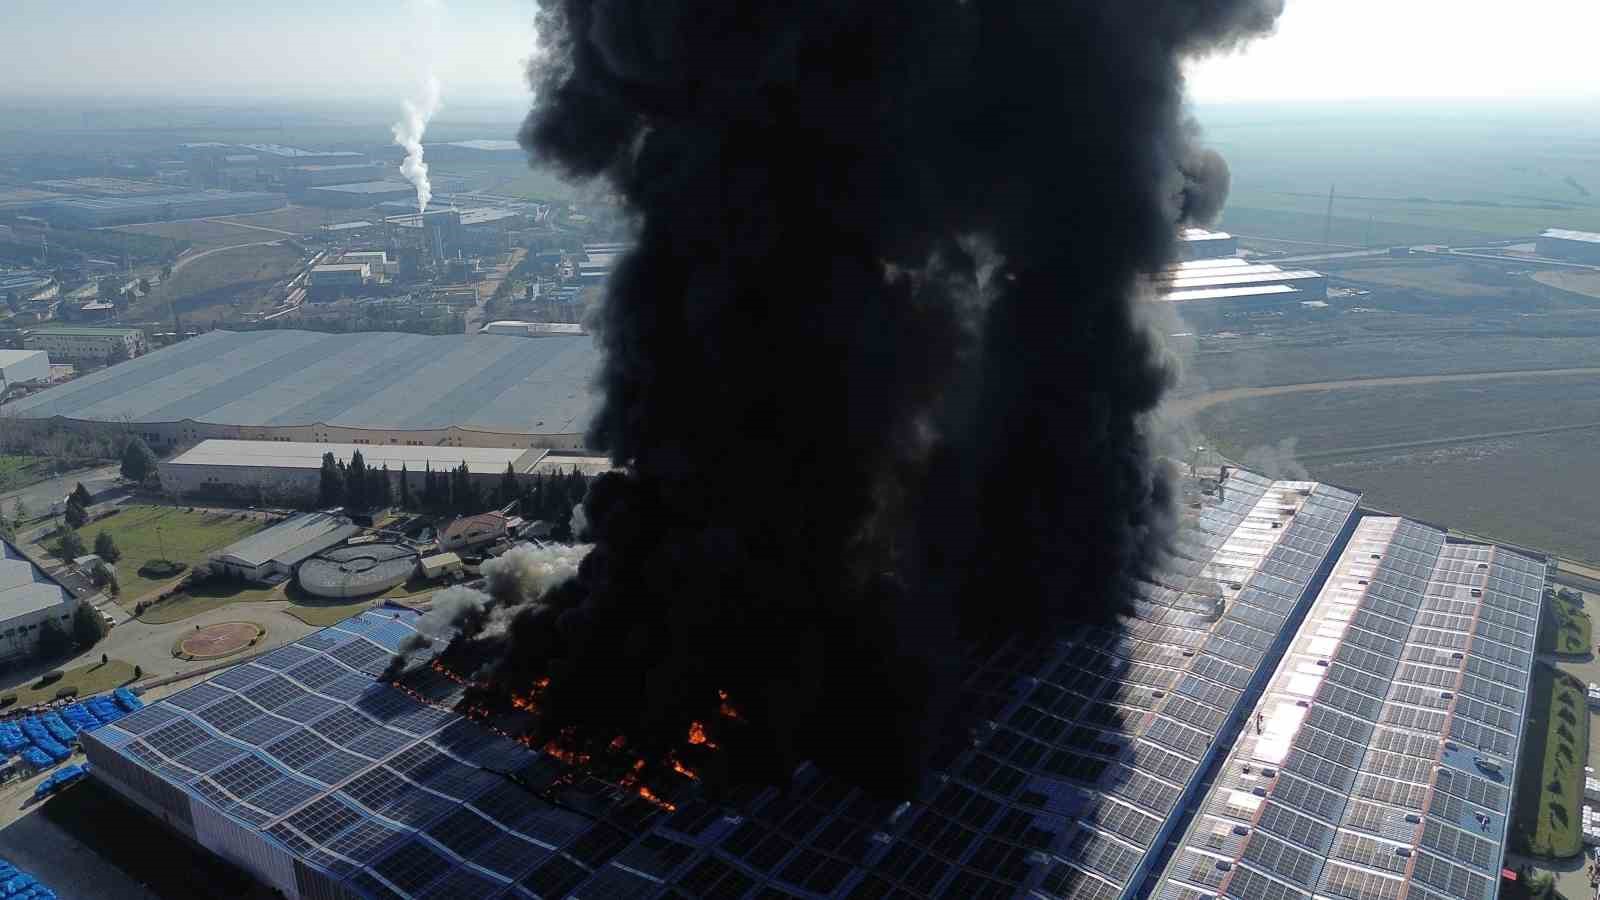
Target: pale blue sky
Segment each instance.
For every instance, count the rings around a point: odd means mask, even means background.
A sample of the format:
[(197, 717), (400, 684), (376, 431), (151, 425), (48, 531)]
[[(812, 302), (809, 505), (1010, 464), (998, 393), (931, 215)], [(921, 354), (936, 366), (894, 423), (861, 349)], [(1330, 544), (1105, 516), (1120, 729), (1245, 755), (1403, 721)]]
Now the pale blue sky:
[[(444, 87), (446, 98), (513, 99), (525, 91), (520, 74), (532, 44), (533, 0), (64, 0), (0, 0), (5, 50), (0, 57), (0, 92), (38, 94), (58, 92), (201, 96), (248, 94), (296, 96), (391, 96), (416, 79), (429, 58)], [(1191, 91), (1199, 101), (1429, 97), (1600, 97), (1600, 81), (1591, 65), (1593, 36), (1600, 33), (1600, 2), (1585, 0), (1291, 0), (1278, 34), (1233, 57), (1202, 63), (1191, 70)]]

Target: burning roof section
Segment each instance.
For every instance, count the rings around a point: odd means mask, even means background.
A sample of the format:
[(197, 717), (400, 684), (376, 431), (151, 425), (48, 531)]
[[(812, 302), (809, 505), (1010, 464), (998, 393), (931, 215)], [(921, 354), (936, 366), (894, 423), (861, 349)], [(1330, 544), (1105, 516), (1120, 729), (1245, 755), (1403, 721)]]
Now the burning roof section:
[(1491, 900), (1496, 893), (1544, 580), (1546, 563), (1497, 547), (1447, 542), (1443, 531), (1408, 520), (1374, 516), (1359, 525), (1163, 875), (1158, 900), (1309, 900), (1314, 895), (1354, 900)]
[(880, 897), (903, 891), (930, 896), (1010, 896), (1029, 893), (1108, 900), (1136, 889), (1213, 756), (1243, 717), (1241, 696), (1270, 670), (1275, 647), (1286, 644), (1334, 542), (1348, 530), (1358, 497), (1311, 482), (1275, 482), (1236, 469), (1211, 493), (1189, 492), (1178, 558), (1136, 598), (1129, 625), (1005, 647), (970, 670), (933, 775), (915, 800), (896, 805), (802, 765), (789, 789), (745, 790), (713, 802), (692, 767), (723, 724), (685, 735), (684, 764), (657, 774), (570, 756), (556, 743), (536, 749), (515, 742), (537, 715), (537, 695), (497, 710), (474, 708), (467, 684), (422, 648), (399, 682), (383, 683), (392, 652), (413, 639), (416, 614), (387, 608), (362, 614), (157, 703), (86, 738), (101, 778), (163, 810), (207, 846), (236, 846), (244, 833), (257, 847), (251, 870), (296, 897), (318, 883), (358, 896)]

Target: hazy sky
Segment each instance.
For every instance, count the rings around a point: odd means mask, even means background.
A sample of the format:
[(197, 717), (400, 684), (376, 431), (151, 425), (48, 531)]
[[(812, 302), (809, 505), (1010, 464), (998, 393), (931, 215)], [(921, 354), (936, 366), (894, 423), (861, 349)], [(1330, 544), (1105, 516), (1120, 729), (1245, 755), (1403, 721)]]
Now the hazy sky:
[[(414, 0), (0, 0), (8, 47), (0, 65), (0, 93), (262, 94), (369, 96), (395, 95), (416, 79), (429, 56), (449, 96), (516, 96), (525, 90), (520, 75), (532, 41), (533, 0), (434, 0), (438, 25), (429, 50)], [(1203, 63), (1192, 72), (1191, 91), (1201, 101), (1391, 97), (1600, 97), (1600, 81), (1592, 67), (1592, 41), (1600, 29), (1600, 2), (1593, 0), (1290, 0), (1278, 34), (1239, 55)]]

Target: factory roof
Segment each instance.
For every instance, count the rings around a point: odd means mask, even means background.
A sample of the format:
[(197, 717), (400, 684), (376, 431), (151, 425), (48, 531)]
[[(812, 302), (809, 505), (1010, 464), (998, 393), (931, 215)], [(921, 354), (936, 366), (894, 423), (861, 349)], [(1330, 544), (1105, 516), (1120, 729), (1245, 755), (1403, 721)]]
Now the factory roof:
[(357, 263), (340, 263), (320, 264), (312, 267), (313, 274), (320, 273), (355, 272), (366, 273), (370, 270), (370, 264), (362, 261)]
[(1179, 234), (1180, 240), (1189, 241), (1226, 240), (1233, 238), (1231, 234), (1224, 232), (1214, 232), (1207, 229), (1190, 227), (1181, 229)]
[(71, 594), (7, 541), (0, 539), (0, 623), (69, 602)]
[(31, 334), (95, 337), (138, 335), (143, 336), (142, 329), (125, 327), (57, 324), (44, 324), (29, 327), (25, 330)]
[(244, 538), (216, 552), (216, 558), (251, 566), (260, 566), (276, 561), (286, 565), (292, 565), (360, 532), (360, 528), (343, 516), (322, 512), (299, 514)]
[(373, 610), (165, 699), (87, 735), (92, 757), (105, 747), (267, 840), (274, 849), (333, 876), (353, 896), (663, 897), (932, 896), (1117, 896), (1152, 859), (1183, 788), (1204, 778), (1207, 757), (1223, 746), (1248, 683), (1297, 616), (1320, 564), (1355, 512), (1356, 495), (1310, 482), (1275, 482), (1240, 470), (1206, 500), (1196, 496), (1180, 538), (1181, 557), (1134, 598), (1136, 614), (1124, 628), (1086, 629), (1007, 645), (967, 674), (957, 706), (981, 724), (971, 733), (964, 719), (936, 756), (937, 776), (909, 803), (880, 800), (803, 764), (790, 787), (733, 799), (733, 811), (697, 798), (695, 783), (681, 778), (672, 788), (670, 813), (615, 785), (585, 776), (439, 708), (460, 701), (464, 687), (422, 664), (406, 674), (407, 693), (372, 681), (415, 628), (415, 612)]
[(325, 231), (334, 231), (351, 230), (375, 227), (373, 222), (362, 220), (350, 222), (326, 225), (320, 227)]
[(368, 468), (380, 468), (386, 465), (394, 472), (405, 466), (409, 472), (420, 472), (429, 467), (436, 471), (445, 471), (466, 464), (471, 474), (500, 475), (510, 465), (519, 473), (532, 471), (547, 451), (537, 449), (458, 447), (232, 440), (212, 439), (203, 441), (177, 457), (161, 464), (165, 467), (202, 466), (255, 467), (319, 469), (325, 454), (332, 453), (338, 461), (348, 462), (358, 450)]
[(11, 366), (34, 357), (41, 357), (47, 355), (41, 350), (22, 350), (0, 349), (0, 367)]
[(218, 424), (274, 426), (320, 424), (402, 430), (450, 427), (513, 434), (568, 434), (586, 431), (596, 398), (590, 385), (599, 359), (592, 337), (554, 336), (537, 342), (511, 336), (421, 335), (380, 332), (329, 334), (290, 330), (230, 332), (219, 329), (5, 405), (6, 412), (26, 418), (63, 417), (87, 421), (174, 422), (189, 420)]
[(1285, 283), (1326, 278), (1323, 274), (1308, 270), (1285, 271), (1273, 266), (1253, 266), (1237, 272), (1232, 269), (1223, 269), (1210, 273), (1198, 273), (1165, 280), (1165, 284), (1176, 290), (1281, 282)]
[(357, 163), (315, 164), (304, 164), (285, 168), (285, 172), (319, 172), (334, 171), (367, 170), (374, 168), (374, 164), (367, 162)]
[(349, 158), (363, 158), (364, 154), (354, 151), (314, 151), (268, 143), (269, 144), (243, 144), (237, 146), (259, 153), (281, 158), (301, 158), (305, 157), (320, 158), (332, 157)]
[(0, 292), (18, 290), (30, 290), (48, 286), (53, 280), (53, 276), (45, 273), (27, 272), (0, 272)]
[(232, 200), (242, 201), (247, 200), (256, 201), (281, 200), (284, 195), (264, 192), (210, 191), (189, 192), (132, 197), (67, 197), (46, 201), (43, 205), (52, 208), (68, 208), (109, 211), (128, 210), (140, 210), (193, 203)]
[[(520, 211), (495, 207), (474, 207), (460, 210), (448, 210), (459, 214), (461, 225), (468, 226), (500, 221), (522, 215)], [(412, 228), (421, 227), (423, 216), (419, 214), (411, 214), (388, 217), (386, 221), (400, 227)]]
[(333, 192), (355, 194), (372, 194), (407, 191), (413, 190), (412, 186), (405, 182), (387, 181), (367, 181), (317, 186), (308, 189), (314, 191)]
[(1252, 720), (1205, 796), (1155, 895), (1158, 899), (1309, 900), (1315, 895), (1363, 900), (1488, 900), (1496, 895), (1545, 577), (1545, 563), (1501, 548), (1452, 542), (1437, 528), (1390, 516), (1363, 518), (1253, 712)]
[(1600, 233), (1587, 232), (1565, 229), (1552, 228), (1545, 231), (1541, 237), (1590, 243), (1600, 243)]
[(510, 151), (520, 149), (520, 145), (514, 140), (478, 139), (472, 140), (450, 142), (449, 146), (486, 151)]
[(1289, 285), (1275, 284), (1234, 287), (1186, 289), (1166, 291), (1158, 295), (1157, 299), (1164, 302), (1186, 302), (1223, 299), (1242, 299), (1281, 295), (1287, 298), (1301, 295), (1301, 291)]

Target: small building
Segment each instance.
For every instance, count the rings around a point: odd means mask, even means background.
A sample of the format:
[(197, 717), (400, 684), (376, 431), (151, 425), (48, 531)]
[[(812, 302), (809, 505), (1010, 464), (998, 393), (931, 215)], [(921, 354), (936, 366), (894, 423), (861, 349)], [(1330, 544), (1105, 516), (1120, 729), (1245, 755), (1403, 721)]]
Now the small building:
[(463, 568), (463, 562), (459, 555), (453, 552), (443, 552), (421, 558), (419, 564), (421, 572), (425, 579), (435, 579), (446, 576), (460, 573)]
[(53, 621), (70, 634), (71, 620), (80, 600), (60, 582), (46, 573), (17, 548), (7, 541), (0, 539), (0, 660), (26, 659), (35, 653), (42, 625), (47, 621)]
[(345, 516), (325, 512), (299, 514), (236, 542), (213, 555), (211, 561), (220, 571), (248, 581), (265, 582), (288, 577), (299, 563), (359, 533), (361, 529)]
[(308, 295), (313, 299), (330, 299), (339, 295), (360, 291), (371, 279), (371, 267), (366, 263), (337, 263), (317, 265), (311, 268), (308, 283)]
[(50, 381), (50, 364), (48, 354), (41, 350), (0, 350), (0, 396), (4, 395), (10, 387), (36, 383), (43, 385)]
[(55, 299), (60, 294), (60, 285), (51, 274), (43, 272), (23, 271), (0, 271), (0, 304), (13, 297), (18, 304)]
[(52, 359), (63, 359), (78, 363), (104, 363), (119, 356), (128, 360), (142, 355), (149, 350), (144, 332), (140, 329), (63, 324), (38, 326), (27, 330), (23, 339), (24, 349), (43, 351)]
[(439, 534), (439, 545), (442, 550), (451, 551), (470, 549), (493, 543), (506, 537), (508, 533), (508, 520), (505, 513), (496, 511), (457, 518), (444, 528)]

